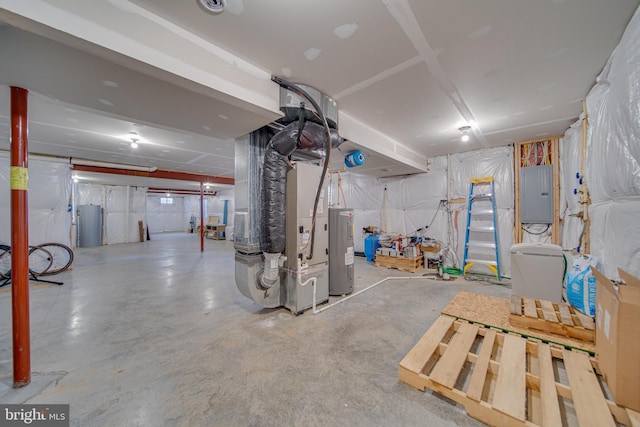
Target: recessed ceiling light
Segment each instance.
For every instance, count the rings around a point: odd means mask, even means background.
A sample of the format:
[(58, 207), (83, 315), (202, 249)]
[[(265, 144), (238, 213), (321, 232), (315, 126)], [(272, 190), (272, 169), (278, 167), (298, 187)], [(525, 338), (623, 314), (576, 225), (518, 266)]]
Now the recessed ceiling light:
[(207, 126), (203, 126), (203, 129), (209, 131), (211, 130), (211, 127)]
[(222, 114), (219, 114), (218, 117), (223, 120), (227, 120), (230, 119), (226, 116)]
[(110, 101), (105, 99), (99, 98), (98, 101), (103, 104), (109, 106), (114, 106), (114, 104)]
[(134, 149), (138, 148), (138, 142), (137, 144), (138, 139), (134, 138), (132, 138), (132, 143), (131, 141), (130, 147)]
[(226, 0), (199, 0), (200, 3), (206, 10), (215, 14), (218, 14), (223, 12), (226, 6)]
[(119, 87), (119, 85), (117, 82), (109, 80), (105, 80), (101, 83), (105, 86), (115, 88)]

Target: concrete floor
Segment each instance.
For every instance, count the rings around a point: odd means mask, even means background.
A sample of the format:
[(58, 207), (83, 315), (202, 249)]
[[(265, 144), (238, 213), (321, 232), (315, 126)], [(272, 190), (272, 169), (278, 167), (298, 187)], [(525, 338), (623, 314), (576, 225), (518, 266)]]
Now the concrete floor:
[[(70, 403), (72, 426), (278, 426), (289, 425), (322, 426), (477, 426), (482, 424), (466, 416), (462, 408), (435, 394), (419, 392), (397, 381), (397, 365), (458, 291), (467, 290), (507, 298), (511, 291), (506, 287), (468, 282), (461, 279), (454, 282), (427, 280), (389, 281), (315, 316), (307, 312), (297, 318), (284, 309), (263, 309), (237, 292), (234, 281), (234, 259), (232, 242), (205, 240), (205, 253), (200, 255), (198, 236), (186, 234), (153, 235), (149, 242), (77, 249), (73, 270), (54, 277), (65, 281), (64, 286), (31, 285), (32, 384), (20, 390), (12, 390), (11, 297), (8, 288), (0, 288), (0, 403)], [(408, 274), (372, 266), (363, 258), (356, 258), (356, 289), (361, 289), (386, 277)]]

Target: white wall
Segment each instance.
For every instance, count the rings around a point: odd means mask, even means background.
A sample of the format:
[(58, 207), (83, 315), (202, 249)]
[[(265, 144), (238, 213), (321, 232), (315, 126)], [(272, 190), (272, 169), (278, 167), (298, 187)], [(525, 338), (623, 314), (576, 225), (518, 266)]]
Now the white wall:
[(146, 217), (150, 233), (173, 232), (187, 232), (189, 224), (189, 218), (186, 214), (185, 207), (185, 197), (172, 195), (173, 204), (161, 204), (161, 199), (166, 195), (147, 195), (147, 208)]
[(617, 268), (621, 268), (640, 278), (640, 9), (638, 9), (631, 20), (618, 46), (612, 55), (587, 98), (587, 108), (589, 119), (586, 180), (590, 190), (592, 202), (589, 212), (591, 219), (591, 252), (604, 262), (604, 274), (618, 279)]
[[(442, 156), (431, 160), (431, 164), (429, 173), (399, 178), (377, 179), (350, 173), (343, 174), (342, 185), (347, 200), (346, 207), (354, 208), (355, 238), (355, 250), (362, 252), (365, 247), (361, 235), (362, 228), (371, 225), (379, 227), (384, 231), (408, 234), (433, 222), (424, 233), (429, 237), (447, 243), (450, 229), (452, 247), (461, 263), (463, 256), (467, 209), (466, 202), (469, 190), (469, 180), (474, 177), (493, 176), (495, 181), (496, 201), (498, 216), (498, 235), (502, 275), (508, 276), (510, 271), (509, 250), (513, 241), (513, 208), (514, 204), (513, 155), (513, 147), (503, 147), (450, 155), (450, 199), (465, 199), (464, 203), (452, 204), (451, 220), (443, 207), (438, 208), (441, 200), (447, 200), (447, 156)], [(338, 192), (335, 187), (337, 180), (332, 180), (334, 187), (331, 192), (335, 204)]]
[[(135, 242), (139, 241), (139, 234), (138, 221), (143, 221), (145, 228), (147, 224), (145, 219), (146, 207), (146, 187), (117, 186), (80, 183), (75, 186), (75, 206), (86, 205), (101, 205), (103, 212), (103, 244), (113, 244)], [(147, 236), (142, 236), (145, 241)]]
[[(70, 245), (71, 239), (71, 214), (69, 208), (71, 193), (71, 174), (69, 164), (52, 161), (29, 158), (29, 177), (28, 198), (29, 244), (34, 245), (51, 242), (55, 242)], [(11, 239), (10, 165), (9, 152), (0, 152), (0, 242), (10, 245)]]

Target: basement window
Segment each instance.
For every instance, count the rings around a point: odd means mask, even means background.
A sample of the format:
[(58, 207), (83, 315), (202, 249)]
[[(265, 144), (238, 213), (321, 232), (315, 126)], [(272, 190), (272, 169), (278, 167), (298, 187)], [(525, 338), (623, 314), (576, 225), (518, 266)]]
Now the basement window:
[(160, 203), (164, 205), (165, 204), (173, 204), (174, 200), (172, 197), (163, 197), (160, 199)]

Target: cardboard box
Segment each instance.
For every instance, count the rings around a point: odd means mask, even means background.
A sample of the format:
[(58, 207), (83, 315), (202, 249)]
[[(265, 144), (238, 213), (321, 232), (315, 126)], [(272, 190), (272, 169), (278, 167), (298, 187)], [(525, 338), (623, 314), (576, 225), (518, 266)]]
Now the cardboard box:
[(594, 268), (592, 269), (597, 281), (596, 296), (596, 355), (600, 369), (611, 391), (616, 403), (639, 412), (640, 410), (640, 280), (624, 271), (619, 269), (619, 274), (624, 284), (616, 284)]

